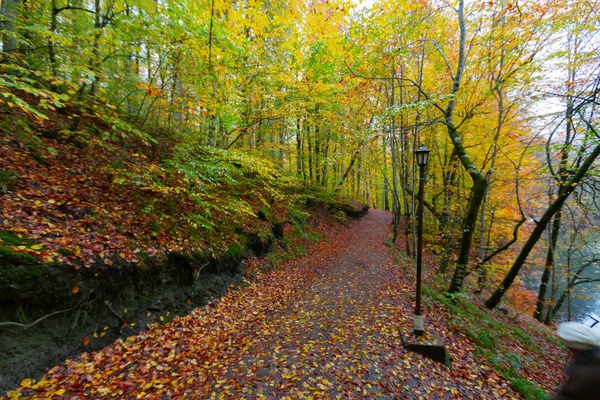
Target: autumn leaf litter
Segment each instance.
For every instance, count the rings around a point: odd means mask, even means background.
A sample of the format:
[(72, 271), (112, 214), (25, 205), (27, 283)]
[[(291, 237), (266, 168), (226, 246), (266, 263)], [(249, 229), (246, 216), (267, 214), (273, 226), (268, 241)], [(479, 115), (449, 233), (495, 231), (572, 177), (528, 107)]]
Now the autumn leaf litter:
[(400, 331), (411, 327), (413, 296), (413, 278), (395, 263), (384, 242), (391, 217), (387, 211), (371, 211), (368, 215), (281, 269), (264, 274), (253, 269), (255, 277), (244, 287), (230, 291), (220, 299), (162, 326), (154, 326), (136, 336), (129, 337), (99, 351), (82, 354), (80, 358), (55, 367), (40, 381), (25, 379), (20, 387), (8, 393), (9, 397), (38, 398), (336, 398), (451, 398), (511, 399), (519, 397), (505, 379), (494, 372), (494, 368), (475, 355), (474, 346), (465, 336), (453, 332), (436, 310), (426, 310), (427, 319), (434, 325), (452, 359), (451, 369), (409, 351), (401, 346)]

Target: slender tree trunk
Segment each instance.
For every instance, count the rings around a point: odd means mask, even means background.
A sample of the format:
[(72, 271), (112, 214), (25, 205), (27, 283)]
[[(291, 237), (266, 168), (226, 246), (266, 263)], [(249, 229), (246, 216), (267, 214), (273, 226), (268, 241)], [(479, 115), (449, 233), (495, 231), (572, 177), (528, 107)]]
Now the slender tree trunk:
[[(320, 123), (314, 122), (314, 153), (315, 175), (315, 180), (316, 184), (321, 185), (322, 179), (322, 167), (321, 146), (322, 146), (320, 134), (321, 134), (320, 127)], [(318, 113), (314, 116), (318, 119)]]
[[(536, 307), (533, 316), (542, 323), (545, 303), (547, 287), (555, 262), (555, 251), (562, 220), (562, 208), (557, 211), (557, 212), (553, 219), (550, 230), (549, 241), (544, 270), (540, 281), (540, 285), (538, 293), (538, 297), (536, 303)], [(562, 187), (559, 187), (559, 197), (561, 190)]]
[[(54, 76), (58, 76), (57, 62), (56, 58), (56, 54), (53, 40), (50, 38), (48, 41), (48, 55), (51, 69)], [(49, 29), (51, 34), (55, 34), (58, 26), (58, 15), (57, 0), (52, 0), (51, 5), (51, 12), (50, 25)]]
[(569, 304), (568, 315), (568, 320), (571, 320), (570, 307), (570, 301), (573, 288), (580, 284), (598, 282), (600, 279), (579, 280), (586, 269), (599, 261), (598, 259), (593, 259), (580, 266), (573, 275), (571, 274), (570, 263), (567, 264), (567, 282), (565, 288), (554, 305), (548, 309), (544, 323), (548, 325), (553, 321), (556, 315), (563, 305), (566, 300)]
[(283, 172), (285, 164), (284, 159), (285, 153), (284, 155), (285, 137), (285, 117), (282, 117), (281, 122), (280, 120), (279, 139), (278, 159), (280, 168)]
[[(343, 185), (351, 171), (360, 154), (360, 148), (353, 153), (351, 160), (345, 172), (342, 176), (339, 183), (338, 184), (338, 190)], [(356, 192), (355, 191), (354, 183), (354, 179), (352, 185), (352, 193)]]
[(307, 149), (308, 159), (309, 185), (312, 185), (314, 181), (313, 176), (314, 178), (314, 173), (313, 144), (310, 130), (311, 124), (306, 121), (305, 125)]
[(321, 185), (326, 188), (328, 186), (329, 176), (329, 161), (330, 137), (331, 135), (329, 129), (326, 130), (325, 139), (322, 148), (322, 176)]
[(564, 192), (559, 195), (550, 205), (537, 224), (530, 236), (512, 265), (511, 268), (501, 283), (490, 297), (486, 300), (485, 304), (488, 308), (492, 309), (498, 305), (505, 293), (510, 287), (534, 246), (538, 241), (549, 223), (556, 213), (560, 211), (563, 205), (575, 188), (582, 180), (594, 162), (600, 154), (600, 144), (597, 144), (585, 159), (576, 173), (565, 185)]
[[(444, 239), (443, 252), (439, 270), (440, 273), (446, 273), (448, 267), (450, 262), (450, 258), (454, 239), (452, 232), (454, 232), (454, 221), (458, 219), (452, 212), (451, 207), (453, 197), (460, 192), (456, 189), (459, 185), (458, 162), (457, 150), (452, 146), (449, 156), (447, 150), (444, 151), (444, 163), (442, 175), (443, 185), (443, 205), (440, 222), (440, 231), (443, 231)], [(458, 198), (456, 203), (460, 204), (460, 198)]]
[[(410, 163), (408, 159), (407, 155), (403, 155), (403, 188), (405, 188), (403, 192), (404, 204), (405, 226), (405, 242), (407, 255), (410, 256), (411, 252), (409, 237), (411, 232), (416, 232), (416, 223), (414, 202), (414, 198), (407, 193), (409, 178), (408, 171), (413, 170), (413, 176), (416, 177), (416, 170), (413, 168), (409, 168)], [(420, 122), (421, 110), (417, 108), (415, 116), (413, 132), (413, 150), (417, 150), (417, 140), (420, 136), (421, 130)], [(422, 46), (420, 55), (417, 66), (418, 76), (417, 84), (421, 87), (423, 80), (423, 70), (425, 54), (425, 46)], [(404, 153), (408, 150), (409, 144), (408, 131), (402, 136), (403, 142)], [(416, 100), (418, 104), (421, 100), (421, 91), (417, 90)], [(416, 249), (417, 244), (415, 235), (412, 235), (413, 241), (413, 249)], [(416, 192), (414, 185), (416, 179), (413, 179), (413, 184), (412, 193)], [(404, 68), (401, 69), (402, 79), (404, 83)], [(413, 163), (414, 166), (414, 157), (412, 157)]]
[[(536, 305), (533, 316), (539, 321), (542, 322), (546, 296), (547, 287), (555, 262), (555, 252), (562, 221), (562, 206), (554, 216), (544, 270), (541, 278)], [(558, 196), (560, 197), (566, 188), (564, 184), (568, 179), (568, 174), (567, 167), (569, 156), (569, 148), (574, 137), (573, 121), (574, 111), (572, 94), (570, 91), (567, 98), (565, 121), (566, 121), (566, 133), (562, 151), (558, 174)], [(576, 75), (576, 70), (572, 62), (570, 63), (568, 73), (569, 77), (569, 81), (574, 82)]]
[[(455, 100), (453, 97), (448, 103), (444, 114), (447, 130), (459, 158), (463, 166), (470, 176), (473, 184), (471, 190), (471, 194), (467, 211), (463, 222), (461, 239), (457, 263), (448, 292), (452, 294), (461, 290), (469, 259), (473, 236), (479, 212), (487, 186), (487, 182), (480, 171), (476, 167), (467, 153), (457, 129), (453, 121), (453, 113), (455, 105)], [(459, 0), (458, 13), (460, 32), (459, 58), (456, 72), (453, 81), (452, 95), (458, 92), (465, 66), (466, 38), (466, 25), (464, 13), (464, 0)]]
[(2, 0), (2, 3), (0, 7), (0, 27), (4, 32), (2, 36), (2, 62), (7, 63), (12, 61), (11, 58), (17, 51), (16, 23), (17, 23), (20, 0)]
[[(398, 147), (397, 140), (395, 115), (392, 115), (392, 119), (390, 123), (391, 152), (392, 162), (392, 180), (393, 202), (392, 211), (393, 209), (393, 233), (392, 242), (395, 243), (397, 239), (400, 222), (400, 215), (401, 211), (399, 199), (398, 170)], [(395, 107), (395, 67), (393, 64), (391, 74), (391, 82), (389, 102), (389, 107)]]
[(302, 141), (301, 134), (302, 130), (300, 117), (297, 117), (296, 122), (296, 175), (299, 179), (302, 175)]
[(387, 142), (385, 134), (382, 139), (383, 164), (383, 180), (382, 201), (382, 205), (383, 209), (388, 211), (390, 210), (389, 197), (388, 173), (387, 158)]
[[(490, 168), (485, 176), (486, 186), (482, 203), (480, 215), (480, 230), (479, 253), (479, 257), (480, 261), (484, 259), (486, 255), (485, 244), (486, 246), (486, 238), (485, 219), (491, 179), (494, 172), (498, 150), (498, 141), (500, 137), (505, 115), (504, 104), (504, 94), (501, 87), (497, 87), (496, 90), (498, 105), (498, 113), (494, 138), (492, 146), (493, 146)], [(476, 293), (480, 294), (484, 287), (487, 276), (487, 267), (482, 267), (479, 273), (478, 284)]]

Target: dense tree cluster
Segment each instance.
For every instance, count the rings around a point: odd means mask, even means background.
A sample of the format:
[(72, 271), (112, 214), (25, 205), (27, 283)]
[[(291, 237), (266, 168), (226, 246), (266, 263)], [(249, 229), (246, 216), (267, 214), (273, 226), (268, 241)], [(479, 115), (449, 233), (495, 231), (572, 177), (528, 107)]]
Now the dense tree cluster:
[[(348, 0), (278, 0), (266, 1), (195, 0), (167, 1), (141, 0), (3, 0), (1, 6), (2, 56), (0, 76), (0, 108), (24, 112), (43, 122), (49, 109), (68, 113), (72, 123), (66, 133), (84, 137), (108, 135), (126, 146), (132, 138), (146, 144), (146, 157), (193, 179), (197, 149), (240, 150), (271, 160), (280, 170), (305, 186), (366, 199), (372, 206), (395, 210), (395, 231), (412, 232), (415, 189), (413, 151), (422, 144), (431, 150), (426, 201), (430, 249), (440, 255), (440, 272), (452, 271), (448, 292), (462, 291), (466, 277), (478, 276), (474, 291), (493, 290), (485, 305), (495, 308), (527, 262), (541, 258), (543, 273), (535, 316), (549, 323), (574, 286), (595, 281), (598, 202), (596, 196), (598, 156), (600, 152), (598, 116), (600, 4), (595, 0), (526, 2), (510, 1), (380, 1), (364, 6)], [(112, 133), (90, 132), (80, 119), (92, 115), (112, 126)]]

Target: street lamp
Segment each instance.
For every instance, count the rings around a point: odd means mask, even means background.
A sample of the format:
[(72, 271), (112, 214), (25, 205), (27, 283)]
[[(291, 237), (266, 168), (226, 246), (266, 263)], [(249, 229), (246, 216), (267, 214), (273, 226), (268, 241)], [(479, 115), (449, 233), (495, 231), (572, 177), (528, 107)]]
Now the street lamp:
[(423, 223), (423, 207), (425, 175), (425, 167), (427, 166), (429, 154), (429, 150), (426, 147), (422, 146), (415, 152), (417, 164), (419, 167), (420, 173), (418, 198), (417, 219), (418, 224), (417, 229), (417, 257), (416, 302), (414, 316), (414, 335), (419, 336), (423, 335), (423, 319), (421, 307), (421, 286), (422, 264), (422, 245)]

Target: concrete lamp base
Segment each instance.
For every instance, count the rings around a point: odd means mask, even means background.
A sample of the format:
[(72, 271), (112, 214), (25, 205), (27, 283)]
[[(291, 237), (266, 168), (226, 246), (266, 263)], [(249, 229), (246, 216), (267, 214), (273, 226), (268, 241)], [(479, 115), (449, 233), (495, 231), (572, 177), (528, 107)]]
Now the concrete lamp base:
[(446, 353), (445, 348), (441, 340), (435, 331), (431, 330), (424, 330), (423, 335), (417, 336), (415, 335), (413, 330), (401, 332), (401, 338), (403, 346), (409, 350), (420, 354), (442, 364), (446, 364)]

